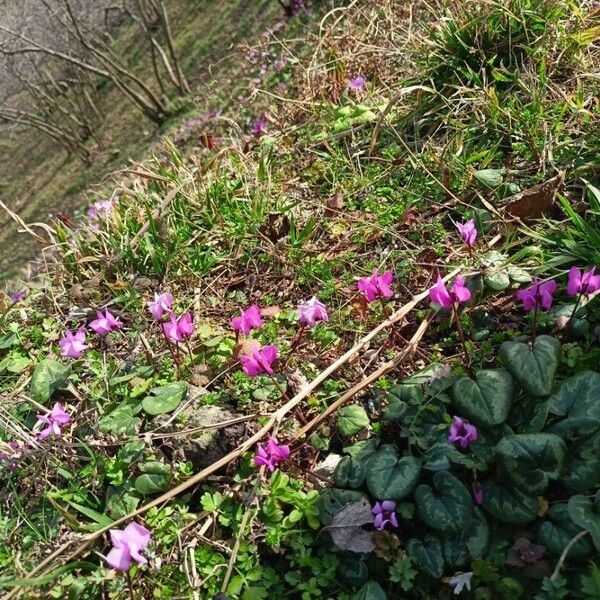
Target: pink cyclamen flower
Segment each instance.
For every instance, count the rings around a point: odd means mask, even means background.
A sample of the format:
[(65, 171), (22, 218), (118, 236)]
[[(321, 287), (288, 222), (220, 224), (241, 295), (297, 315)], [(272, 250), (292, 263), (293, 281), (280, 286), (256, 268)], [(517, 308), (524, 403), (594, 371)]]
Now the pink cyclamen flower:
[(25, 298), (27, 294), (27, 290), (20, 290), (22, 291), (15, 292), (10, 294), (10, 300), (14, 303), (15, 303), (19, 302)]
[(298, 305), (299, 320), (300, 324), (306, 327), (312, 327), (319, 321), (328, 321), (328, 314), (325, 305), (314, 296), (303, 304)]
[(373, 524), (376, 529), (382, 530), (389, 524), (394, 527), (398, 527), (398, 520), (395, 512), (396, 502), (388, 500), (381, 502), (377, 502), (372, 509), (372, 511), (374, 518)]
[(51, 411), (46, 415), (42, 415), (40, 414), (36, 415), (39, 422), (48, 426), (38, 434), (38, 439), (44, 439), (51, 435), (57, 437), (61, 437), (61, 427), (67, 425), (71, 420), (71, 416), (65, 411), (60, 403), (55, 403)]
[(264, 134), (264, 132), (267, 122), (267, 116), (265, 113), (260, 119), (252, 124), (251, 129), (251, 134), (257, 138)]
[(246, 355), (240, 355), (239, 359), (242, 364), (242, 368), (245, 374), (252, 377), (262, 374), (273, 375), (273, 370), (272, 366), (277, 358), (277, 347), (273, 345), (269, 345), (262, 348), (256, 347), (250, 356)]
[(474, 246), (477, 236), (477, 230), (475, 224), (474, 219), (470, 219), (464, 223), (457, 223), (455, 224), (459, 232), (461, 238), (463, 242), (469, 246)]
[(556, 282), (552, 280), (540, 283), (537, 277), (534, 277), (532, 285), (528, 288), (524, 290), (520, 290), (516, 292), (516, 297), (523, 302), (523, 307), (527, 312), (535, 309), (542, 308), (545, 310), (550, 310), (553, 300), (553, 294), (556, 289)]
[(103, 312), (101, 311), (97, 311), (97, 318), (89, 323), (89, 327), (96, 333), (100, 335), (105, 335), (113, 331), (122, 327), (124, 324), (107, 309)]
[(484, 493), (481, 487), (478, 486), (473, 488), (473, 495), (475, 502), (477, 505), (481, 505), (483, 503), (484, 499)]
[(86, 332), (84, 327), (81, 327), (75, 334), (68, 330), (66, 332), (64, 337), (58, 342), (61, 349), (61, 354), (69, 358), (78, 359), (88, 347), (86, 343)]
[(387, 271), (380, 275), (377, 269), (374, 269), (370, 278), (360, 278), (358, 281), (357, 286), (359, 290), (365, 297), (368, 302), (372, 302), (378, 298), (386, 297), (387, 298), (392, 297), (394, 293), (390, 287), (390, 285), (393, 279), (393, 275), (391, 271)]
[(450, 427), (450, 432), (448, 437), (448, 441), (459, 445), (463, 450), (467, 448), (470, 443), (476, 441), (478, 438), (478, 432), (475, 426), (457, 416), (454, 416), (453, 421)]
[(362, 90), (366, 84), (366, 78), (360, 75), (348, 80), (348, 87), (350, 90), (357, 91)]
[(279, 445), (274, 438), (270, 437), (264, 448), (262, 444), (257, 444), (257, 452), (253, 459), (254, 464), (258, 466), (265, 466), (272, 472), (274, 471), (278, 463), (288, 458), (290, 454), (290, 449), (288, 445)]
[(247, 336), (252, 329), (253, 329), (262, 327), (263, 323), (260, 313), (259, 307), (255, 305), (252, 305), (238, 316), (231, 319), (231, 326), (236, 332)]
[(151, 533), (144, 527), (135, 523), (131, 523), (123, 530), (111, 529), (109, 533), (113, 547), (108, 554), (106, 558), (109, 565), (113, 568), (122, 571), (127, 571), (131, 566), (133, 560), (140, 564), (147, 564), (147, 559), (140, 554), (146, 548), (150, 541)]
[(178, 320), (174, 314), (171, 314), (169, 321), (161, 324), (165, 337), (170, 341), (178, 343), (191, 336), (194, 332), (194, 327), (191, 314), (190, 313), (186, 313), (179, 318)]
[(588, 271), (584, 272), (576, 267), (572, 267), (569, 271), (568, 276), (567, 292), (570, 296), (574, 296), (578, 294), (588, 295), (600, 289), (600, 275), (595, 275), (595, 267)]
[(101, 216), (105, 215), (112, 209), (113, 205), (113, 201), (109, 199), (107, 200), (101, 200), (93, 203), (88, 207), (87, 211), (87, 215), (89, 219), (93, 220), (97, 220)]
[(170, 293), (165, 293), (161, 294), (155, 293), (154, 301), (148, 302), (148, 307), (154, 319), (159, 320), (166, 314), (170, 315), (172, 313), (173, 297)]
[(471, 292), (465, 285), (464, 277), (458, 276), (449, 292), (445, 286), (442, 277), (438, 275), (437, 282), (429, 291), (429, 296), (431, 301), (441, 306), (445, 309), (450, 309), (453, 305), (457, 306), (464, 302), (468, 302), (471, 298)]

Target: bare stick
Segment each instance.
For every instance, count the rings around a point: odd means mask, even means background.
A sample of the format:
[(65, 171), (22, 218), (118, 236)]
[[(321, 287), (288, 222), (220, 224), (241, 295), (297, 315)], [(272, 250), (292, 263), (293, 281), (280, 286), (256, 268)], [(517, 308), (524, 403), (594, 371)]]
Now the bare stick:
[(573, 546), (589, 532), (588, 530), (583, 530), (573, 537), (565, 547), (553, 572), (550, 578), (551, 581), (555, 581), (560, 573), (560, 571), (569, 553)]

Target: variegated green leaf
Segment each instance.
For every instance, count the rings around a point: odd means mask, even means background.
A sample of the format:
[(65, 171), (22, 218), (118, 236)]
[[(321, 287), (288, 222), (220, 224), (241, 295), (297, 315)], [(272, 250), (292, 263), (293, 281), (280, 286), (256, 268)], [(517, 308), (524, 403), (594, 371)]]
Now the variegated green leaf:
[(370, 492), (376, 499), (385, 500), (401, 500), (412, 492), (417, 482), (421, 469), (421, 461), (414, 457), (406, 457), (400, 458), (394, 446), (390, 445), (382, 445), (369, 461), (367, 468), (367, 486)]
[(550, 410), (553, 414), (560, 415), (565, 415), (571, 418), (582, 417), (594, 418), (600, 420), (600, 374), (592, 371), (585, 371), (570, 378), (563, 382), (558, 390), (550, 399)]
[[(537, 532), (537, 540), (550, 551), (556, 555), (560, 556), (569, 543), (582, 529), (573, 522), (568, 513), (567, 504), (553, 504), (548, 514), (548, 518), (539, 525)], [(589, 537), (584, 537), (574, 544), (569, 552), (570, 557), (577, 558), (588, 555), (592, 552), (592, 545)]]
[(442, 548), (439, 539), (432, 535), (427, 535), (424, 542), (414, 538), (409, 540), (406, 545), (407, 553), (417, 568), (428, 575), (436, 579), (440, 578), (444, 571), (444, 561), (442, 553)]
[(525, 524), (534, 521), (537, 515), (538, 502), (536, 497), (528, 496), (518, 491), (498, 484), (492, 481), (482, 484), (484, 498), (482, 506), (487, 513), (501, 522), (511, 524)]

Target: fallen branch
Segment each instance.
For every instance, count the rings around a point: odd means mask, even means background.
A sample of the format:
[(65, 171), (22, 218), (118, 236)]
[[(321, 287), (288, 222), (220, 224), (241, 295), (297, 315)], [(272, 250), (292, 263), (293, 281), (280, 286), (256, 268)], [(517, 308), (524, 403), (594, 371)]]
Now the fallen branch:
[[(77, 542), (81, 545), (62, 560), (62, 564), (69, 562), (82, 554), (86, 548), (108, 531), (166, 502), (198, 484), (212, 474), (240, 457), (253, 447), (275, 428), (279, 426), (284, 417), (294, 409), (301, 401), (307, 397), (325, 380), (359, 352), (372, 339), (382, 331), (401, 320), (429, 295), (427, 290), (400, 308), (366, 335), (322, 372), (297, 394), (271, 415), (268, 421), (252, 436), (234, 450), (179, 485), (125, 516), (102, 528), (79, 539), (70, 540), (61, 546), (27, 574), (26, 579), (31, 579), (43, 569), (43, 576), (53, 571), (53, 562), (57, 559), (71, 546)], [(425, 319), (409, 345), (395, 358), (398, 362), (408, 354), (413, 344), (422, 336), (430, 320)], [(21, 588), (15, 587), (1, 600), (9, 600), (16, 597)], [(379, 376), (380, 369), (359, 384), (363, 387), (372, 381), (375, 375)], [(444, 281), (452, 279), (461, 269), (456, 268), (445, 277)], [(336, 402), (346, 400), (353, 388)], [(390, 363), (395, 366), (394, 361)]]

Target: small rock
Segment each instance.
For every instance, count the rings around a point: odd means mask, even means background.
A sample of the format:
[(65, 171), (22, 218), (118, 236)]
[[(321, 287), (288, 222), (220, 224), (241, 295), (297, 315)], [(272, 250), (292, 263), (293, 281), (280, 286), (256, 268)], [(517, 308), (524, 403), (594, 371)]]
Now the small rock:
[[(239, 446), (251, 434), (249, 422), (243, 422), (224, 427), (208, 429), (168, 439), (177, 455), (183, 460), (192, 462), (195, 470), (200, 470), (214, 463)], [(182, 412), (175, 420), (158, 431), (165, 432), (180, 432), (230, 421), (243, 415), (219, 406), (193, 405)], [(169, 419), (169, 415), (160, 415), (154, 419), (157, 424), (166, 423)]]
[(317, 464), (314, 469), (314, 473), (320, 477), (329, 478), (331, 479), (336, 468), (342, 457), (343, 456), (333, 453), (327, 456), (324, 460)]

